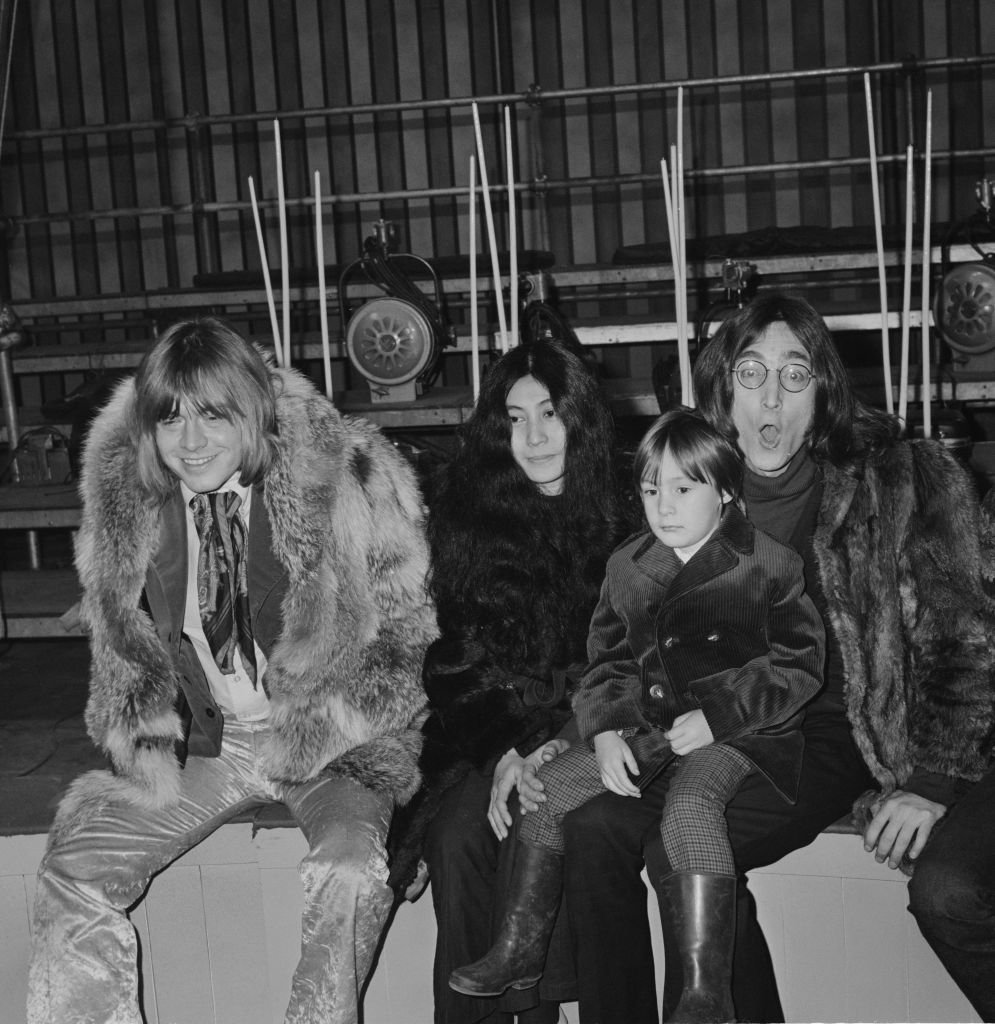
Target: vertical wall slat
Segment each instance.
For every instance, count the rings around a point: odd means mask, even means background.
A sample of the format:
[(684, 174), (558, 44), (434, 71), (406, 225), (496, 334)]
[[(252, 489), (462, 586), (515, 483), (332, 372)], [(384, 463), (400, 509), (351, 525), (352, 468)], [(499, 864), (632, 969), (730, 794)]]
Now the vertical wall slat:
[[(773, 84), (769, 90), (772, 121), (770, 156), (774, 162), (798, 160), (799, 156), (797, 98), (804, 88), (793, 82)], [(790, 0), (768, 0), (768, 68), (772, 71), (790, 70), (794, 64), (793, 5)], [(798, 226), (801, 222), (801, 182), (799, 172), (789, 171), (771, 176), (778, 194), (772, 197), (774, 209), (774, 223), (779, 227)]]
[[(718, 161), (723, 166), (743, 165), (746, 161), (744, 126), (741, 104), (744, 92), (740, 86), (727, 86), (716, 89), (715, 99), (718, 110)], [(725, 77), (741, 73), (740, 40), (743, 35), (738, 0), (717, 0), (716, 73)], [(747, 225), (746, 190), (746, 176), (727, 177), (721, 185), (722, 216), (719, 228), (709, 225), (709, 230), (718, 233), (736, 233), (744, 231)]]

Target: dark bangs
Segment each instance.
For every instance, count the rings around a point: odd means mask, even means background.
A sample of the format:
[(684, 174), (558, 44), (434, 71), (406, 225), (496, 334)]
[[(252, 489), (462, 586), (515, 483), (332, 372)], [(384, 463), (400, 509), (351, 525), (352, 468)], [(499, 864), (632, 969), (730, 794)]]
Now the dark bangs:
[(643, 480), (658, 485), (660, 465), (667, 449), (687, 477), (700, 483), (713, 485), (719, 491), (737, 500), (742, 490), (743, 470), (742, 461), (736, 449), (696, 412), (689, 409), (681, 408), (669, 411), (657, 419), (639, 444), (633, 464), (634, 483), (638, 491)]

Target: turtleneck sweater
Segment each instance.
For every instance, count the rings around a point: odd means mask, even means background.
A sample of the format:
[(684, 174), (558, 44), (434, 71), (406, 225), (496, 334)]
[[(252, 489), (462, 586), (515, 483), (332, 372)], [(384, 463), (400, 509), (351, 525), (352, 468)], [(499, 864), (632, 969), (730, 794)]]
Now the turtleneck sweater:
[(823, 619), (827, 635), (824, 689), (809, 705), (809, 711), (824, 710), (838, 713), (843, 710), (844, 683), (840, 647), (832, 629), (813, 547), (813, 541), (822, 495), (822, 474), (806, 448), (799, 451), (780, 475), (764, 476), (747, 469), (744, 474), (744, 496), (748, 514), (754, 525), (793, 549), (803, 558), (806, 589)]

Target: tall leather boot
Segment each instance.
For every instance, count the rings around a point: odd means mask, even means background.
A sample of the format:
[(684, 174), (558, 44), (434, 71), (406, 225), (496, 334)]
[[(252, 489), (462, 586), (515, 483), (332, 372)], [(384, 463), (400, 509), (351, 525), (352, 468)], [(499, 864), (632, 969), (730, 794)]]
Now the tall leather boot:
[(498, 894), (501, 910), (497, 938), (488, 953), (474, 963), (454, 970), (449, 979), (450, 988), (467, 995), (485, 997), (499, 996), (509, 988), (526, 989), (536, 984), (542, 975), (548, 946), (560, 903), (564, 857), (547, 849), (516, 841), (515, 865), (506, 892)]
[[(736, 911), (736, 880), (735, 876), (687, 872), (676, 872), (661, 880), (659, 894), (667, 967), (664, 998), (664, 1020), (686, 1024), (723, 1024), (736, 1020), (731, 991), (732, 963), (734, 947)], [(674, 1004), (677, 989), (671, 982), (672, 965), (680, 972), (680, 999)]]

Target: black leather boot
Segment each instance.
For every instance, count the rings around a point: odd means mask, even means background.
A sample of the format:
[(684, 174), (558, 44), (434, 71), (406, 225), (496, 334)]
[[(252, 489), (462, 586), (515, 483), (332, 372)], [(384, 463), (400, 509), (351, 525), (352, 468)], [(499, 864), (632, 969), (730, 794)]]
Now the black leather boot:
[(501, 909), (497, 939), (486, 955), (474, 963), (454, 970), (449, 979), (450, 988), (467, 995), (485, 997), (500, 996), (510, 987), (524, 989), (535, 985), (542, 976), (546, 954), (559, 907), (562, 883), (563, 857), (546, 849), (516, 841), (515, 862), (509, 886), (499, 897)]
[[(686, 1024), (723, 1024), (736, 1020), (731, 991), (736, 912), (736, 878), (732, 876), (676, 871), (662, 880), (658, 889), (666, 953), (667, 975), (665, 979), (664, 1020)], [(671, 971), (676, 968), (680, 978), (680, 998), (674, 1003), (677, 989), (671, 980)]]

